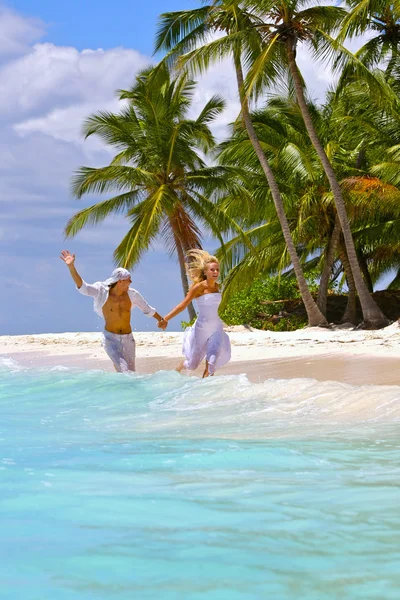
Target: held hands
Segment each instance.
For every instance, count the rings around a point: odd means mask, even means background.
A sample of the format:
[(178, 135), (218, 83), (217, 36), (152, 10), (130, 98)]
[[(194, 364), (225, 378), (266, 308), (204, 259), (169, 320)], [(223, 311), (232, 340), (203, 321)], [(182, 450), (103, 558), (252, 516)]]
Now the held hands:
[(163, 330), (165, 330), (166, 329), (168, 325), (168, 321), (167, 321), (163, 318), (157, 322), (157, 327)]
[(70, 255), (72, 254), (67, 250), (63, 250), (62, 249), (60, 258), (65, 262), (67, 266), (71, 266), (74, 264), (75, 258), (75, 254)]

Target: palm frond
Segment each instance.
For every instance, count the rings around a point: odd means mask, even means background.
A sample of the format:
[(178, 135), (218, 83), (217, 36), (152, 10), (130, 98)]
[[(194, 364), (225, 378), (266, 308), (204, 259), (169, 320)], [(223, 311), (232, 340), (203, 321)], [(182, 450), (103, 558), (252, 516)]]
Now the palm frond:
[(103, 193), (112, 190), (130, 190), (138, 188), (145, 188), (155, 184), (154, 175), (144, 169), (126, 166), (113, 165), (101, 168), (81, 167), (76, 173), (72, 181), (72, 192), (75, 197), (80, 198), (87, 193)]
[(133, 225), (116, 249), (114, 253), (114, 259), (117, 265), (130, 269), (138, 262), (142, 255), (149, 247), (151, 242), (156, 236), (159, 230), (163, 217), (163, 202), (165, 195), (169, 195), (169, 191), (164, 185), (158, 190), (128, 212), (133, 224)]
[(214, 95), (207, 103), (203, 108), (196, 120), (196, 123), (200, 125), (207, 125), (215, 120), (223, 111), (225, 109), (226, 103), (223, 97), (219, 95)]
[(137, 201), (140, 195), (140, 190), (135, 190), (130, 192), (123, 194), (91, 206), (80, 211), (70, 218), (65, 229), (65, 233), (66, 237), (73, 237), (87, 225), (96, 225), (112, 214), (120, 214), (129, 211)]
[[(155, 52), (164, 51), (168, 51), (178, 46), (182, 39), (187, 40), (187, 44), (194, 43), (198, 43), (203, 40), (208, 31), (207, 22), (210, 11), (210, 6), (205, 6), (198, 9), (163, 13), (160, 17), (156, 34), (155, 48)], [(188, 39), (191, 33), (195, 42), (192, 42)], [(180, 46), (177, 51), (181, 53), (184, 49)], [(186, 52), (193, 46), (185, 46)]]

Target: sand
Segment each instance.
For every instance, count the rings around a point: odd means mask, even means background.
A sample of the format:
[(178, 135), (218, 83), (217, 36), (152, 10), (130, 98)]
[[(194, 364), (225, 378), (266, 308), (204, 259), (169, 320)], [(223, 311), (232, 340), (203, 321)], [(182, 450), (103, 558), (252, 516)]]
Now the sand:
[[(218, 371), (218, 375), (246, 373), (250, 380), (257, 382), (272, 378), (290, 378), (301, 377), (312, 378), (322, 381), (332, 380), (355, 384), (400, 385), (400, 373), (398, 368), (400, 356), (400, 324), (396, 322), (388, 327), (377, 331), (368, 331), (338, 328), (334, 329), (308, 328), (292, 332), (275, 332), (252, 330), (242, 326), (226, 328), (232, 343), (232, 359), (230, 363)], [(113, 370), (113, 366), (101, 346), (101, 333), (96, 332), (80, 333), (45, 334), (14, 336), (0, 336), (0, 358), (10, 358), (26, 368), (63, 366), (71, 368)], [(170, 332), (134, 332), (137, 346), (137, 372), (144, 373), (173, 369), (181, 358), (182, 333)], [(202, 370), (198, 369), (194, 374), (200, 377)]]

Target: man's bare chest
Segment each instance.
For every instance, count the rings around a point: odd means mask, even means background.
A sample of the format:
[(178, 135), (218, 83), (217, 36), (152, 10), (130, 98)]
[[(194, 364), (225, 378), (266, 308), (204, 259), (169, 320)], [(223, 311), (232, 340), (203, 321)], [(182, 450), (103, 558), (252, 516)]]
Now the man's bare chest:
[(105, 312), (113, 314), (120, 315), (125, 314), (131, 311), (132, 305), (131, 301), (127, 293), (120, 296), (114, 296), (110, 295), (107, 300), (103, 307), (103, 313)]

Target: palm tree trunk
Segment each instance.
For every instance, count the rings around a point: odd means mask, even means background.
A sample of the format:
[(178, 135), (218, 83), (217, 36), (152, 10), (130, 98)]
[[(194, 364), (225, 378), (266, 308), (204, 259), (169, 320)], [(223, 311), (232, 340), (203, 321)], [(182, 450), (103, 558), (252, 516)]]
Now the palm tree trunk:
[(358, 153), (355, 166), (357, 170), (358, 169), (361, 169), (365, 163), (366, 157), (365, 147), (363, 145)]
[(234, 57), (235, 67), (242, 112), (242, 116), (249, 138), (258, 158), (267, 180), (272, 196), (285, 241), (297, 280), (300, 292), (308, 317), (308, 322), (310, 326), (328, 326), (327, 321), (315, 302), (308, 288), (292, 237), (277, 182), (271, 169), (263, 150), (257, 135), (251, 118), (247, 99), (245, 94), (243, 85), (244, 81), (240, 57), (236, 54)]
[(351, 323), (355, 325), (357, 324), (357, 318), (356, 289), (353, 275), (351, 270), (346, 251), (345, 247), (341, 245), (339, 253), (340, 260), (341, 260), (346, 277), (349, 292), (348, 293), (348, 299), (345, 311), (341, 320), (342, 323)]
[(316, 131), (305, 99), (302, 78), (295, 59), (295, 53), (292, 40), (288, 40), (286, 44), (289, 67), (292, 75), (298, 103), (303, 116), (304, 122), (312, 143), (320, 159), (327, 177), (334, 197), (336, 208), (340, 222), (350, 268), (353, 274), (355, 284), (360, 301), (364, 320), (364, 326), (368, 328), (378, 328), (383, 327), (388, 324), (388, 321), (374, 301), (368, 290), (362, 275), (358, 261), (344, 202), (339, 184), (329, 160), (319, 139)]
[[(184, 296), (186, 296), (188, 292), (189, 288), (189, 284), (186, 269), (185, 257), (181, 242), (179, 238), (173, 229), (173, 231), (180, 269), (181, 279)], [(196, 318), (197, 315), (192, 302), (190, 303), (187, 308), (189, 315), (189, 320), (191, 321)], [(171, 222), (171, 227), (173, 225)]]
[(359, 264), (362, 272), (368, 289), (370, 293), (373, 293), (373, 284), (366, 260), (362, 250), (357, 250), (357, 255)]
[(320, 281), (320, 284), (317, 299), (317, 304), (322, 313), (327, 317), (327, 298), (329, 282), (335, 257), (337, 247), (340, 237), (341, 230), (337, 212), (336, 214), (334, 227), (329, 240), (327, 247), (323, 270)]

